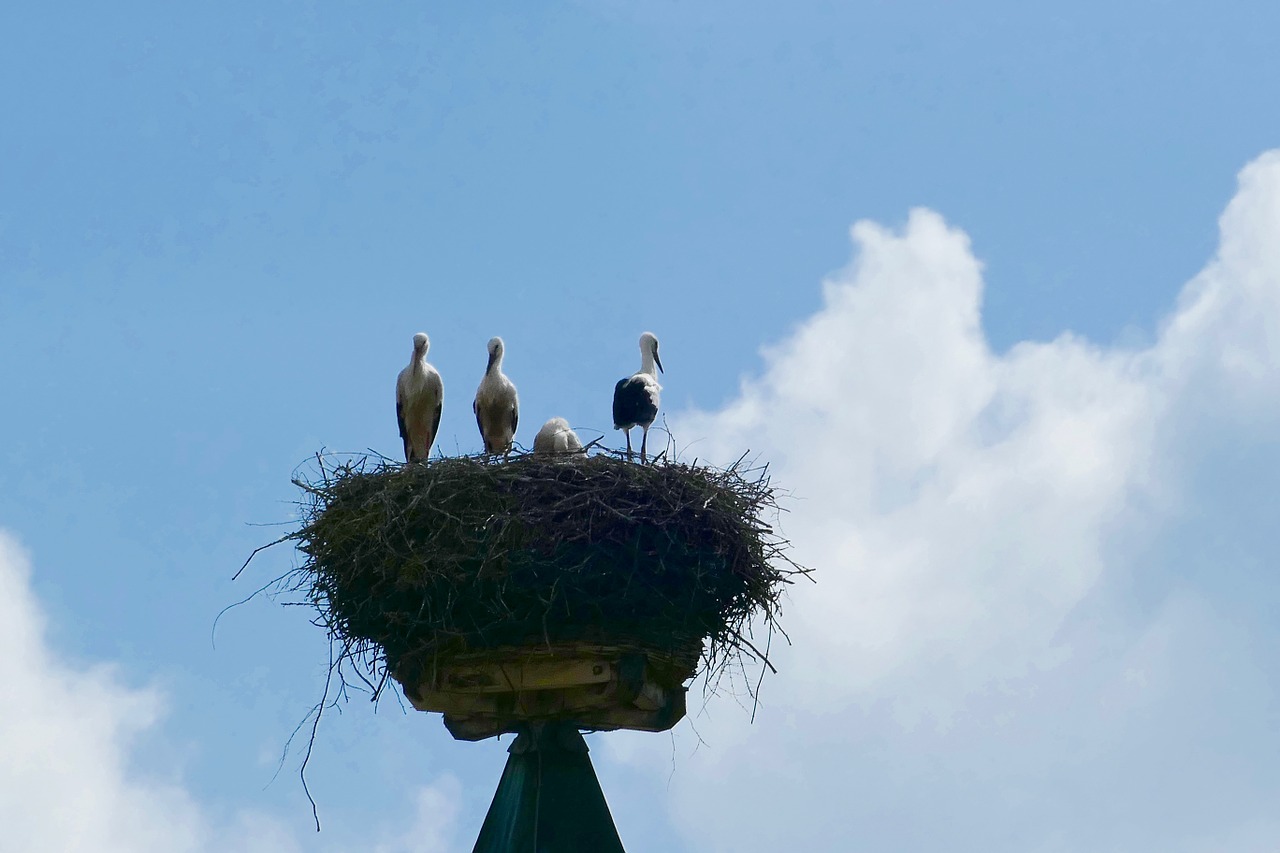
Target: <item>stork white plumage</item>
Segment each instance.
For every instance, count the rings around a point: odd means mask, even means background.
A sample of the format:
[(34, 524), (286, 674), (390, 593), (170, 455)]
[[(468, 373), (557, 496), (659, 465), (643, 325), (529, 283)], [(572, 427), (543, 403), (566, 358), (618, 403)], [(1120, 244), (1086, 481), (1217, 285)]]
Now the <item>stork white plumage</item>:
[(492, 337), (488, 343), (488, 364), (473, 401), (473, 408), (486, 453), (509, 453), (518, 424), (519, 404), (516, 387), (502, 371), (502, 365), (505, 349), (503, 340), (499, 337)]
[(626, 435), (628, 459), (632, 454), (629, 430), (637, 425), (642, 428), (641, 462), (646, 461), (647, 432), (656, 418), (660, 401), (661, 387), (657, 379), (657, 372), (663, 370), (658, 353), (658, 338), (650, 332), (644, 332), (640, 337), (641, 367), (638, 372), (616, 383), (613, 400), (614, 429), (623, 429)]
[(442, 412), (443, 388), (441, 376), (427, 361), (426, 356), (430, 345), (427, 333), (419, 332), (413, 336), (413, 352), (409, 365), (399, 373), (396, 386), (396, 406), (399, 429), (407, 462), (421, 461), (426, 462), (438, 431)]
[(534, 438), (533, 447), (533, 452), (538, 455), (547, 455), (558, 456), (581, 452), (583, 448), (582, 444), (575, 432), (571, 429), (567, 420), (561, 417), (555, 417), (548, 420), (541, 428)]

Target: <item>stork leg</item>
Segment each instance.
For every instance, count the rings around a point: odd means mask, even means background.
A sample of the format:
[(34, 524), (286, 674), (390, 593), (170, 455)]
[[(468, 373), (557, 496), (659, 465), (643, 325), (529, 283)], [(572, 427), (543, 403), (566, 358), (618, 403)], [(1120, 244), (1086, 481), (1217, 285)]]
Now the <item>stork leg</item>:
[(642, 426), (642, 441), (640, 453), (642, 465), (646, 460), (646, 454), (647, 436), (648, 426)]
[(626, 449), (628, 461), (632, 458), (633, 453), (631, 444), (630, 439), (630, 428), (623, 430), (626, 437), (627, 451)]

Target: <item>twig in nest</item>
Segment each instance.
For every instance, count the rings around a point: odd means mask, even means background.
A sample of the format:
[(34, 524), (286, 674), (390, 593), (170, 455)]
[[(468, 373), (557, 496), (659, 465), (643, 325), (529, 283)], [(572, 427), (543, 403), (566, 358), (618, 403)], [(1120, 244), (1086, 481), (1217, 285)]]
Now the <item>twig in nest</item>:
[[(315, 457), (317, 474), (293, 477), (302, 494), (300, 527), (270, 544), (292, 541), (305, 560), (286, 585), (317, 611), (315, 620), (339, 646), (319, 710), (329, 701), (332, 676), (339, 677), (338, 699), (347, 697), (343, 668), (349, 665), (376, 702), (389, 674), (426, 671), (458, 655), (499, 647), (581, 642), (638, 648), (659, 653), (704, 676), (704, 688), (714, 694), (724, 674), (750, 660), (762, 666), (759, 678), (746, 680), (746, 693), (757, 701), (776, 628), (785, 586), (811, 571), (791, 561), (787, 542), (766, 519), (780, 511), (767, 469), (742, 456), (726, 469), (659, 459), (645, 466), (624, 461), (621, 453), (599, 452), (566, 460), (527, 455), (433, 459), (430, 464), (405, 466), (381, 457)], [(763, 651), (750, 635), (757, 619), (769, 630)]]

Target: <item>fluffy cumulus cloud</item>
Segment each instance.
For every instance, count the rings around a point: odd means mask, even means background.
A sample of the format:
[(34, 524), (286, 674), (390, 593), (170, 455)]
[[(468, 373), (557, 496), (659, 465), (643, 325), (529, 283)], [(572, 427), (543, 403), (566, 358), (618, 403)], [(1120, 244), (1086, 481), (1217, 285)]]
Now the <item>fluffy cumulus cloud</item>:
[[(901, 230), (857, 223), (852, 264), (826, 283), (822, 310), (765, 353), (765, 365), (721, 411), (687, 413), (672, 420), (673, 433), (699, 457), (729, 461), (747, 447), (772, 463), (776, 482), (795, 492), (782, 523), (800, 561), (819, 569), (819, 583), (794, 588), (783, 617), (794, 644), (774, 648), (780, 674), (767, 680), (756, 725), (732, 700), (712, 700), (691, 727), (682, 726), (674, 749), (650, 735), (609, 735), (593, 749), (605, 775), (651, 780), (650, 799), (666, 801), (688, 850), (1265, 851), (1280, 849), (1280, 593), (1275, 491), (1280, 464), (1280, 151), (1249, 164), (1223, 217), (1217, 255), (1186, 287), (1148, 346), (1098, 345), (1073, 334), (993, 352), (982, 330), (982, 268), (966, 236), (932, 211), (915, 210)], [(345, 849), (342, 838), (300, 839), (270, 814), (211, 815), (175, 777), (156, 778), (135, 768), (130, 755), (162, 715), (162, 695), (125, 684), (109, 667), (71, 665), (50, 650), (29, 581), (31, 563), (12, 537), (0, 533), (0, 753), (0, 847), (13, 850), (166, 851)], [(358, 842), (383, 852), (467, 849), (456, 830), (461, 786), (447, 776), (417, 794), (417, 822)], [(635, 830), (627, 843), (647, 849)]]
[(199, 850), (200, 815), (184, 790), (164, 781), (133, 779), (128, 776), (127, 755), (132, 739), (155, 721), (161, 705), (155, 692), (127, 689), (108, 668), (74, 669), (54, 660), (45, 644), (42, 620), (29, 586), (29, 560), (11, 537), (0, 532), (0, 649), (0, 682), (4, 682), (7, 698), (0, 706), (0, 755), (4, 755), (5, 771), (0, 777), (0, 818), (6, 847), (17, 850), (117, 851), (140, 850)]
[(1249, 164), (1223, 217), (1218, 254), (1188, 285), (1148, 346), (1098, 345), (1073, 334), (993, 352), (982, 329), (982, 268), (966, 235), (929, 210), (915, 210), (900, 230), (865, 222), (853, 226), (854, 260), (828, 282), (822, 309), (766, 354), (764, 367), (724, 409), (674, 418), (672, 432), (699, 457), (729, 461), (748, 447), (773, 464), (775, 480), (796, 493), (782, 522), (800, 561), (820, 569), (818, 584), (795, 587), (783, 616), (794, 644), (776, 652), (781, 674), (768, 680), (754, 727), (733, 702), (713, 700), (695, 725), (707, 745), (694, 751), (688, 731), (673, 774), (669, 749), (645, 749), (640, 738), (614, 738), (611, 760), (651, 766), (669, 788), (676, 826), (698, 850), (1270, 850), (1280, 849), (1280, 730), (1275, 515), (1280, 425), (1280, 151)]
[[(349, 843), (336, 837), (298, 840), (284, 822), (270, 815), (247, 811), (220, 819), (195, 801), (178, 778), (152, 778), (135, 767), (131, 759), (138, 742), (163, 716), (163, 696), (155, 690), (130, 687), (108, 666), (77, 667), (59, 658), (46, 644), (44, 621), (30, 586), (31, 561), (12, 536), (0, 530), (0, 657), (0, 680), (6, 696), (0, 707), (0, 850), (76, 853), (209, 853), (220, 850), (244, 853), (286, 853), (308, 849), (371, 849), (367, 839)], [(416, 794), (416, 823), (408, 833), (383, 832), (372, 848), (382, 853), (441, 853), (464, 849), (454, 833), (461, 794), (456, 778), (445, 777)]]

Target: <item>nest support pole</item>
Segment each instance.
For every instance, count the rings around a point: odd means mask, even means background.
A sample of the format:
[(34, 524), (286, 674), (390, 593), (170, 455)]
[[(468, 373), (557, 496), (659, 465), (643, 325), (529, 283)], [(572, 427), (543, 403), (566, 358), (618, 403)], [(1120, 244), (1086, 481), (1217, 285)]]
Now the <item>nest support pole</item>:
[(472, 853), (625, 853), (588, 754), (588, 745), (573, 722), (551, 721), (524, 724), (508, 751), (509, 757)]

